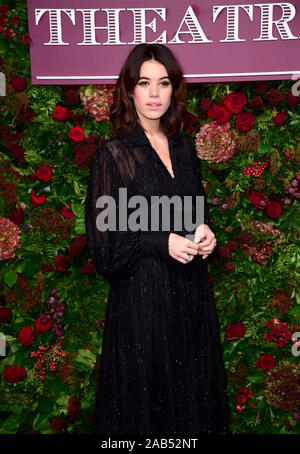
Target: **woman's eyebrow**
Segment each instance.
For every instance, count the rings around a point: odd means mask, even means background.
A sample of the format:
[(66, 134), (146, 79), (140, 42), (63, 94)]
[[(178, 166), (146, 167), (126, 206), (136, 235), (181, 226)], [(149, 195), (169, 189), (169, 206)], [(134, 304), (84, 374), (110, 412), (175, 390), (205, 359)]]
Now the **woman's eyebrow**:
[[(151, 79), (145, 76), (141, 76), (141, 78), (140, 76), (138, 80), (142, 79), (146, 79), (149, 80)], [(167, 78), (169, 78), (169, 76), (164, 76), (159, 79), (159, 80)]]

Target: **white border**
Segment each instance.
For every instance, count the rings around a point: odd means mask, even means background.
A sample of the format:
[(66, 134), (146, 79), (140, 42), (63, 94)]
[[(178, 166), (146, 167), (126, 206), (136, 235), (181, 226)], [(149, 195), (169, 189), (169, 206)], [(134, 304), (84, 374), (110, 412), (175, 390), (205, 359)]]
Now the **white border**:
[[(297, 74), (300, 74), (300, 70), (293, 70), (289, 71), (285, 71), (263, 72), (241, 73), (229, 73), (207, 74), (184, 74), (184, 77), (194, 78), (195, 77), (203, 78), (204, 77), (226, 77), (249, 76), (273, 75)], [(118, 79), (119, 76), (36, 76), (36, 79), (41, 80), (61, 79), (63, 80), (67, 79), (68, 80), (72, 79), (73, 80), (80, 79), (84, 80), (85, 79), (114, 79)]]

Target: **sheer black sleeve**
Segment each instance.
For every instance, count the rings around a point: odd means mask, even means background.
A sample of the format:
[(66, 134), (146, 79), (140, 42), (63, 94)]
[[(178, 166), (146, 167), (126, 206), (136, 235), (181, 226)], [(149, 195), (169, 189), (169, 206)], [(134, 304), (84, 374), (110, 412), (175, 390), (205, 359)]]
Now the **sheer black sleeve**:
[[(118, 167), (110, 150), (105, 143), (97, 151), (91, 163), (87, 193), (85, 203), (85, 224), (87, 245), (94, 263), (98, 272), (110, 280), (115, 279), (126, 279), (134, 275), (139, 268), (141, 257), (156, 257), (167, 259), (171, 256), (169, 254), (168, 241), (170, 232), (134, 232), (130, 230), (122, 231), (119, 228), (119, 219), (118, 214), (120, 201), (119, 194), (119, 189), (124, 186)], [(115, 228), (99, 229), (99, 220), (98, 216), (103, 210), (113, 216), (113, 212), (108, 207), (109, 205), (97, 207), (97, 200), (102, 196), (111, 196), (111, 200), (115, 201), (116, 223)], [(105, 222), (109, 219), (107, 216)]]

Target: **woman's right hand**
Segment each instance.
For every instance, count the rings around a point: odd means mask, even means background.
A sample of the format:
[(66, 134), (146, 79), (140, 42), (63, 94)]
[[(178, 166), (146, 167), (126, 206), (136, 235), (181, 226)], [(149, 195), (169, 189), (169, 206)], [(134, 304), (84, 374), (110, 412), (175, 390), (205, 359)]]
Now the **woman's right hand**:
[[(200, 245), (193, 242), (184, 237), (174, 233), (170, 233), (169, 238), (169, 254), (176, 260), (184, 264), (190, 263), (198, 253)], [(187, 255), (191, 258), (189, 262), (186, 261)]]

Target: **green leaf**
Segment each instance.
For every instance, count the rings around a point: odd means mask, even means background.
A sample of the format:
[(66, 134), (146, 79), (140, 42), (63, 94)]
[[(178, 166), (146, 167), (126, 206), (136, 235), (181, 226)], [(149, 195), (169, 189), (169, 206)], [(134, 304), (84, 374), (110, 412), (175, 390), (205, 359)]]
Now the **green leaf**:
[(4, 281), (9, 287), (11, 287), (16, 283), (17, 279), (17, 273), (14, 269), (13, 271), (10, 271), (5, 274)]
[(248, 379), (251, 383), (258, 384), (262, 383), (264, 379), (264, 377), (265, 376), (256, 374), (248, 377), (247, 376), (247, 381)]
[(294, 305), (291, 310), (290, 310), (288, 314), (293, 317), (297, 317), (299, 315), (300, 311), (300, 305), (298, 304), (296, 305)]
[(45, 430), (49, 428), (50, 427), (50, 423), (48, 419), (48, 415), (46, 414), (38, 413), (33, 422), (33, 426), (32, 426), (34, 430), (39, 431)]
[(74, 228), (76, 234), (84, 234), (86, 233), (85, 228), (85, 223), (84, 219), (80, 218), (82, 219), (75, 219)]

